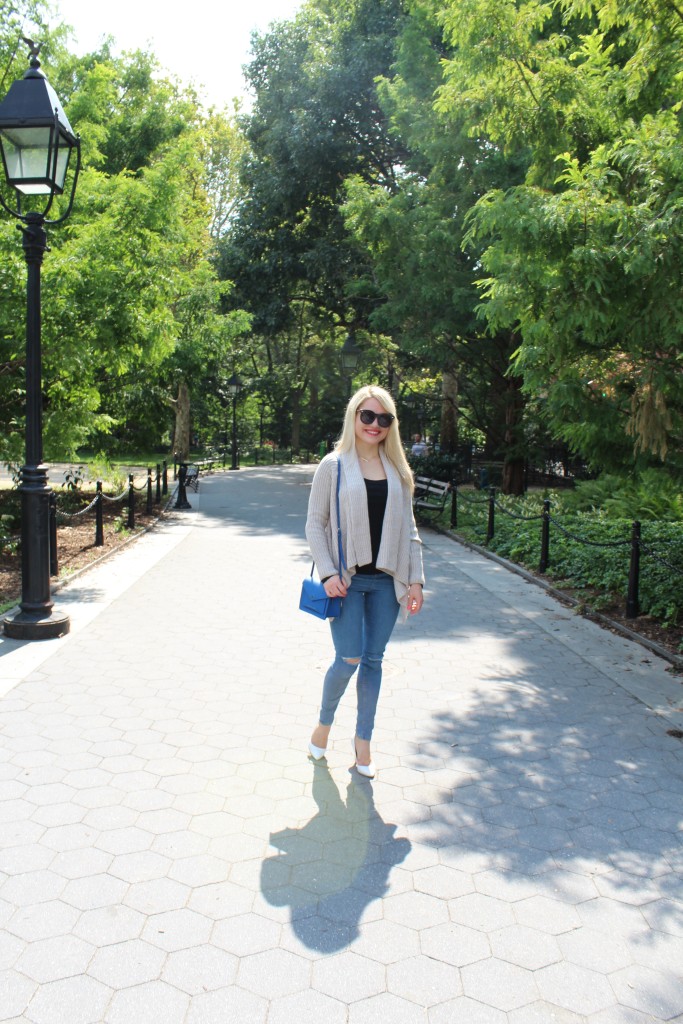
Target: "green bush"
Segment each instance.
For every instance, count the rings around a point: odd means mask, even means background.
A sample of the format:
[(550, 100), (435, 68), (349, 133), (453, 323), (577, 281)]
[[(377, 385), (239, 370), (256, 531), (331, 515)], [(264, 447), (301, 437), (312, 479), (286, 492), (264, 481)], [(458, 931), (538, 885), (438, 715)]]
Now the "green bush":
[[(613, 603), (624, 605), (627, 592), (631, 550), (632, 517), (615, 517), (602, 509), (595, 511), (570, 511), (571, 495), (563, 495), (551, 499), (551, 513), (548, 579), (585, 593), (586, 600), (597, 609)], [(642, 519), (639, 598), (641, 613), (651, 615), (667, 625), (677, 623), (683, 614), (683, 523), (647, 520)], [(506, 515), (500, 506), (520, 517), (541, 516), (543, 498), (540, 494), (518, 499), (498, 497), (495, 515), (495, 532), (489, 547), (505, 558), (537, 571), (539, 566), (541, 543), (541, 518), (528, 521)], [(474, 501), (461, 492), (458, 503), (458, 532), (477, 543), (485, 543), (488, 505), (477, 496)]]

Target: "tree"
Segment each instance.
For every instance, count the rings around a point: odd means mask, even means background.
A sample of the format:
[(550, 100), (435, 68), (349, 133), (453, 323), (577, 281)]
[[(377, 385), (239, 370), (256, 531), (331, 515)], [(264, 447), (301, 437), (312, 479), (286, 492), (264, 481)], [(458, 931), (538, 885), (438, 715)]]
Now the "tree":
[(682, 400), (679, 347), (683, 324), (680, 290), (681, 238), (679, 227), (683, 173), (680, 118), (683, 17), (677, 5), (661, 0), (642, 5), (628, 0), (562, 0), (558, 4), (469, 2), (457, 0), (446, 7), (443, 21), (455, 51), (446, 68), (447, 82), (439, 100), (443, 110), (471, 110), (471, 130), (484, 132), (494, 145), (527, 149), (530, 157), (526, 180), (510, 189), (496, 189), (483, 196), (473, 216), (469, 238), (483, 255), (483, 311), (492, 330), (517, 329), (521, 340), (513, 363), (527, 394), (537, 396), (552, 430), (598, 467), (631, 470), (654, 460), (681, 470)]

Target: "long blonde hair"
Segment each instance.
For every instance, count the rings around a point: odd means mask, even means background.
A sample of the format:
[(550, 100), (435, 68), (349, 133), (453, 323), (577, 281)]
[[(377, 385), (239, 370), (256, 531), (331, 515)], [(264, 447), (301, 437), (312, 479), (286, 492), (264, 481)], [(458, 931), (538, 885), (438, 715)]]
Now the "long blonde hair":
[(369, 397), (378, 401), (386, 411), (395, 417), (381, 446), (385, 455), (395, 468), (412, 492), (414, 488), (413, 474), (407, 460), (401, 441), (395, 403), (390, 393), (377, 385), (366, 385), (358, 390), (350, 399), (347, 405), (341, 434), (335, 445), (335, 451), (339, 453), (354, 451), (356, 438), (355, 429), (356, 416), (359, 408)]

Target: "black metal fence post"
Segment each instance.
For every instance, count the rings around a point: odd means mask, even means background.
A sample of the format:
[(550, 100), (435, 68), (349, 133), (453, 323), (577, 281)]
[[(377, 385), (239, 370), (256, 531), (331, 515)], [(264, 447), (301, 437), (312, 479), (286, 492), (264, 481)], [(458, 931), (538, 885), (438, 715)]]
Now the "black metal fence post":
[(458, 524), (457, 519), (457, 484), (454, 479), (452, 482), (452, 489), (451, 510), (450, 525), (452, 529), (456, 529)]
[(54, 577), (58, 576), (59, 571), (58, 564), (57, 534), (57, 501), (55, 493), (51, 491), (49, 497), (49, 541), (50, 563), (50, 575)]
[(178, 472), (178, 491), (177, 498), (174, 509), (191, 509), (192, 507), (187, 498), (186, 489), (186, 480), (188, 467), (186, 463), (181, 463)]
[(495, 487), (491, 487), (489, 490), (488, 511), (488, 515), (486, 541), (487, 544), (493, 539), (495, 531)]
[(153, 509), (152, 475), (152, 470), (150, 466), (147, 469), (147, 481), (146, 504), (146, 514), (151, 516)]
[(168, 467), (165, 459), (163, 463), (162, 482), (162, 495), (165, 496), (168, 494)]
[(135, 500), (134, 477), (130, 473), (129, 478), (128, 509), (127, 529), (135, 529)]
[(96, 522), (95, 537), (95, 546), (104, 546), (103, 515), (103, 506), (102, 481), (97, 481), (96, 486), (97, 494), (97, 498), (95, 506), (95, 518)]
[(550, 499), (545, 499), (543, 503), (543, 508), (541, 532), (541, 551), (539, 567), (539, 572), (542, 574), (546, 572), (549, 564), (549, 538), (550, 516)]
[(157, 462), (156, 467), (156, 474), (155, 483), (156, 487), (155, 494), (155, 503), (159, 504), (161, 500), (161, 466)]
[(632, 525), (630, 565), (629, 570), (628, 589), (626, 605), (626, 617), (630, 619), (637, 618), (639, 614), (639, 585), (640, 551), (641, 525), (640, 521), (634, 521)]

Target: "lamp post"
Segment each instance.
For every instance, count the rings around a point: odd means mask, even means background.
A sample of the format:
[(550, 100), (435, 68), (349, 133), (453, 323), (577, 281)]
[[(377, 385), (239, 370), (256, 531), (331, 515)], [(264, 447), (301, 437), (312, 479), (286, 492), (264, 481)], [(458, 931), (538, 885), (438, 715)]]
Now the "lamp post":
[[(7, 637), (23, 640), (54, 638), (69, 632), (69, 617), (53, 608), (50, 592), (49, 489), (42, 451), (42, 387), (40, 274), (43, 255), (48, 248), (45, 225), (58, 225), (71, 213), (80, 166), (80, 141), (74, 134), (58, 99), (40, 68), (38, 56), (41, 47), (26, 39), (30, 48), (29, 69), (21, 80), (14, 82), (0, 106), (0, 146), (4, 171), (8, 183), (15, 191), (16, 206), (10, 206), (0, 193), (0, 204), (20, 222), (27, 270), (25, 459), (20, 481), (22, 536), (22, 596), (18, 615), (4, 619), (4, 632)], [(63, 194), (66, 175), (73, 150), (77, 160), (66, 211), (56, 219), (47, 218), (56, 196)], [(24, 197), (28, 197), (29, 209), (23, 209)]]
[(360, 356), (360, 350), (356, 344), (355, 339), (355, 334), (351, 330), (345, 340), (340, 353), (340, 361), (342, 372), (348, 377), (348, 389), (350, 395), (352, 388), (352, 380), (354, 372), (357, 368)]
[(227, 389), (232, 399), (232, 462), (229, 470), (239, 470), (238, 459), (237, 439), (236, 424), (236, 407), (237, 399), (242, 388), (242, 383), (237, 373), (233, 373), (227, 384)]

